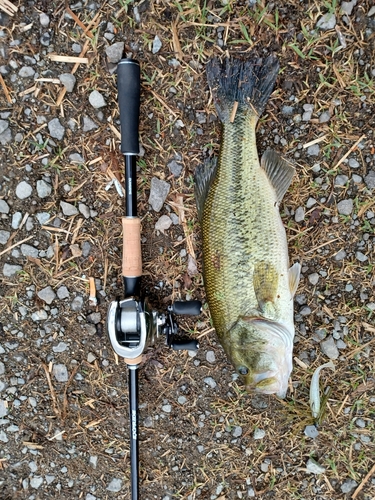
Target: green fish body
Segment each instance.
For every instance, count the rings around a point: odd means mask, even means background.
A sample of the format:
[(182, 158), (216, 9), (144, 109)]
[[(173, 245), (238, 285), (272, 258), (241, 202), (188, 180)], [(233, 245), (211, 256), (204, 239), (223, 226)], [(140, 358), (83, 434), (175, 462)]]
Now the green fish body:
[(237, 59), (228, 59), (223, 64), (217, 59), (212, 59), (207, 66), (207, 77), (223, 127), (220, 155), (216, 167), (210, 168), (206, 165), (196, 170), (196, 196), (203, 237), (203, 271), (207, 299), (216, 333), (228, 357), (238, 372), (244, 377), (247, 390), (268, 394), (275, 393), (280, 397), (285, 397), (292, 366), (292, 356), (294, 332), (293, 297), (298, 285), (300, 268), (299, 264), (289, 267), (288, 250), (285, 230), (279, 214), (279, 204), (293, 177), (294, 169), (271, 150), (265, 152), (259, 163), (255, 132), (257, 122), (273, 89), (279, 67), (277, 59), (269, 56), (266, 60), (254, 59), (243, 62)]

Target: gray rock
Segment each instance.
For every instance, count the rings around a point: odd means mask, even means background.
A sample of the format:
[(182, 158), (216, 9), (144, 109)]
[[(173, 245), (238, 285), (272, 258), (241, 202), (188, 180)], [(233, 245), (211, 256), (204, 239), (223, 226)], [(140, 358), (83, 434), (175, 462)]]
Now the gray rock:
[(373, 170), (371, 170), (368, 175), (367, 174), (364, 180), (367, 188), (371, 190), (375, 188), (375, 171)]
[(38, 249), (30, 245), (26, 244), (22, 244), (21, 247), (21, 252), (23, 256), (28, 257), (37, 258), (39, 253)]
[(72, 51), (77, 54), (80, 54), (82, 52), (82, 48), (81, 44), (77, 43), (73, 43), (72, 46)]
[(0, 199), (0, 213), (4, 214), (8, 214), (10, 209), (9, 206), (5, 200)]
[(73, 205), (69, 203), (62, 201), (60, 202), (60, 206), (62, 210), (64, 215), (69, 216), (73, 216), (78, 214), (78, 212), (77, 208)]
[(313, 285), (315, 286), (318, 282), (320, 277), (318, 273), (313, 273), (308, 276), (308, 278), (309, 282)]
[(82, 203), (79, 203), (78, 206), (79, 211), (87, 220), (90, 216), (90, 208), (86, 205)]
[(84, 159), (81, 154), (77, 153), (73, 153), (69, 155), (69, 159), (71, 163), (82, 164), (86, 163), (85, 162)]
[(337, 186), (344, 186), (347, 184), (349, 177), (343, 174), (339, 174), (341, 175), (337, 175), (334, 181), (334, 185)]
[(40, 38), (40, 42), (43, 46), (48, 47), (50, 45), (51, 39), (51, 34), (48, 32), (46, 32), (42, 34)]
[(325, 31), (334, 29), (336, 25), (336, 16), (332, 13), (327, 13), (320, 18), (316, 24), (316, 27), (321, 29)]
[(49, 474), (45, 476), (46, 483), (49, 485), (50, 484), (55, 480), (55, 476), (50, 474)]
[(5, 120), (0, 119), (0, 134), (2, 134), (9, 126), (9, 122)]
[(88, 353), (87, 359), (88, 363), (92, 363), (97, 359), (95, 355), (92, 353)]
[(90, 464), (95, 470), (97, 466), (98, 456), (90, 456), (89, 461)]
[(214, 364), (216, 361), (216, 359), (214, 351), (207, 351), (206, 355), (206, 359), (209, 363)]
[(289, 116), (293, 115), (294, 111), (294, 107), (292, 106), (284, 105), (281, 110), (281, 113), (287, 116)]
[(105, 51), (109, 62), (117, 64), (122, 58), (124, 50), (124, 42), (117, 42), (108, 47), (106, 47)]
[(52, 371), (55, 378), (58, 382), (67, 382), (69, 378), (68, 372), (66, 366), (63, 364), (55, 364)]
[(332, 336), (330, 336), (326, 338), (328, 339), (322, 341), (321, 344), (321, 349), (324, 354), (330, 359), (337, 359), (339, 356), (339, 351)]
[(109, 484), (106, 489), (109, 491), (114, 492), (118, 492), (121, 490), (122, 486), (122, 480), (120, 479), (114, 478)]
[(0, 243), (1, 245), (5, 245), (8, 241), (10, 237), (11, 232), (4, 230), (0, 230)]
[(49, 16), (48, 15), (44, 13), (40, 13), (39, 17), (40, 23), (42, 27), (47, 28), (49, 26), (50, 20)]
[(22, 200), (28, 198), (31, 194), (33, 190), (32, 186), (25, 181), (22, 181), (17, 185), (16, 190), (16, 197)]
[(237, 438), (241, 436), (243, 432), (242, 427), (240, 426), (235, 426), (232, 432), (232, 436), (235, 438)]
[(30, 78), (34, 76), (35, 72), (35, 71), (32, 67), (28, 66), (23, 66), (19, 71), (19, 73), (18, 73), (21, 78)]
[(150, 195), (148, 201), (154, 211), (159, 212), (162, 208), (170, 189), (170, 184), (165, 181), (161, 180), (156, 177), (151, 178)]
[(358, 486), (358, 484), (355, 480), (351, 479), (348, 479), (340, 486), (342, 493), (346, 494), (351, 492), (352, 490)]
[(357, 0), (353, 0), (351, 1), (344, 1), (342, 2), (340, 8), (341, 6), (340, 12), (341, 14), (345, 14), (349, 16), (351, 15), (354, 7), (357, 3)]
[(50, 218), (50, 214), (47, 212), (39, 212), (41, 213), (37, 213), (35, 216), (38, 221), (40, 225), (44, 225)]
[(52, 191), (52, 187), (50, 184), (43, 180), (38, 180), (37, 183), (37, 191), (39, 198), (44, 198), (48, 197), (51, 193)]
[(63, 84), (67, 92), (70, 93), (74, 90), (74, 87), (76, 83), (76, 78), (73, 74), (69, 73), (64, 73), (59, 75), (60, 82)]
[(83, 119), (83, 132), (88, 132), (94, 130), (98, 128), (98, 126), (92, 119), (87, 116), (84, 116)]
[(31, 317), (34, 322), (39, 321), (47, 320), (48, 316), (46, 311), (42, 309), (43, 310), (39, 310), (33, 313)]
[(0, 375), (3, 375), (5, 372), (5, 366), (3, 362), (0, 362)]
[(162, 215), (158, 220), (155, 225), (155, 229), (161, 231), (163, 234), (165, 230), (167, 230), (172, 225), (172, 221), (170, 217), (166, 215)]
[(347, 255), (345, 250), (340, 250), (334, 257), (334, 258), (336, 261), (340, 261), (344, 259), (346, 256)]
[(9, 127), (4, 132), (0, 134), (0, 144), (5, 145), (12, 141), (12, 133)]
[(58, 118), (54, 118), (48, 123), (48, 127), (50, 135), (54, 138), (58, 140), (62, 140), (64, 136), (65, 132), (65, 129)]
[(206, 384), (213, 389), (217, 386), (217, 384), (215, 380), (211, 377), (207, 377), (205, 378), (204, 379), (204, 383)]
[(58, 342), (60, 343), (56, 346), (53, 346), (52, 350), (56, 353), (60, 353), (66, 351), (66, 350), (68, 347), (68, 345), (64, 342)]
[(323, 111), (319, 117), (319, 122), (321, 123), (325, 123), (329, 121), (331, 117), (331, 115), (329, 111)]
[(185, 396), (179, 396), (178, 399), (178, 403), (182, 405), (186, 403), (187, 400)]
[(353, 200), (351, 199), (341, 200), (337, 205), (338, 213), (342, 215), (349, 215), (352, 213), (353, 209)]
[(0, 418), (2, 418), (6, 416), (8, 412), (8, 406), (6, 401), (4, 400), (0, 400)]
[(96, 90), (95, 90), (91, 92), (89, 96), (89, 101), (92, 106), (96, 109), (106, 106), (106, 102), (104, 98), (101, 93)]
[(294, 217), (296, 222), (302, 222), (304, 219), (305, 215), (305, 211), (303, 207), (298, 207), (295, 212), (295, 216)]
[(75, 297), (70, 306), (71, 310), (76, 312), (81, 310), (83, 305), (83, 297), (79, 295), (76, 297)]
[(37, 489), (42, 485), (44, 480), (43, 477), (39, 476), (34, 476), (36, 477), (31, 478), (30, 482), (30, 486), (35, 489)]
[(9, 441), (5, 432), (1, 430), (0, 433), (0, 442), (8, 443), (7, 442)]
[(175, 159), (173, 159), (167, 163), (167, 166), (172, 174), (175, 176), (173, 177), (179, 177), (181, 174), (183, 168), (183, 164), (177, 160)]
[(319, 431), (317, 429), (315, 425), (308, 425), (307, 427), (306, 425), (304, 432), (306, 436), (311, 438), (314, 439), (319, 435)]
[(254, 430), (253, 439), (255, 440), (259, 440), (264, 438), (266, 434), (266, 433), (263, 429), (257, 428)]
[(49, 305), (50, 304), (51, 304), (56, 297), (56, 295), (51, 286), (48, 286), (46, 287), (37, 293), (38, 297)]
[(88, 241), (84, 241), (82, 244), (82, 255), (85, 259), (86, 258), (90, 255), (91, 249), (91, 243)]
[(22, 267), (19, 265), (14, 265), (6, 263), (5, 262), (3, 269), (3, 275), (6, 277), (11, 277), (15, 275), (18, 272), (22, 270)]
[(57, 292), (57, 297), (61, 300), (66, 299), (64, 298), (69, 298), (70, 295), (68, 290), (66, 286), (63, 285), (58, 288), (56, 294)]
[(169, 404), (164, 405), (162, 407), (162, 411), (166, 413), (171, 413), (172, 409), (172, 406)]
[(314, 206), (317, 202), (314, 198), (310, 197), (307, 201), (306, 204), (306, 208), (311, 209), (309, 208), (313, 208), (311, 207)]
[(95, 312), (90, 314), (87, 316), (87, 319), (90, 323), (95, 324), (96, 324), (100, 323), (101, 319), (101, 313), (99, 312)]
[(349, 167), (355, 169), (359, 168), (360, 166), (359, 162), (354, 158), (349, 158), (348, 163)]
[(306, 469), (310, 472), (317, 475), (320, 474), (324, 473), (326, 469), (322, 466), (315, 460), (311, 458), (310, 457), (306, 464)]
[(320, 152), (320, 148), (319, 144), (313, 144), (307, 148), (307, 155), (310, 156), (318, 156)]
[(161, 47), (162, 47), (162, 43), (158, 35), (155, 35), (153, 42), (152, 51), (153, 54), (155, 54), (160, 51)]
[(22, 213), (20, 212), (15, 212), (12, 217), (12, 222), (11, 224), (13, 229), (18, 229), (22, 220)]
[(359, 251), (358, 250), (355, 254), (356, 259), (360, 261), (361, 262), (366, 262), (368, 259), (368, 257), (361, 252)]
[(87, 493), (86, 498), (85, 496), (85, 500), (97, 500), (97, 497), (91, 494), (92, 493)]

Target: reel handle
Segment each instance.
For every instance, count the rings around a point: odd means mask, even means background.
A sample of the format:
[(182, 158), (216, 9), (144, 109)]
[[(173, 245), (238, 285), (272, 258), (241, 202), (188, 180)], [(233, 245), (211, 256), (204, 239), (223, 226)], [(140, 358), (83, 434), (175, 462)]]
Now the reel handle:
[(182, 350), (194, 351), (198, 350), (199, 346), (198, 341), (194, 339), (192, 340), (186, 340), (180, 339), (182, 340), (173, 340), (173, 341), (170, 346), (173, 350), (177, 351)]
[(199, 315), (201, 312), (202, 305), (200, 301), (196, 300), (192, 300), (188, 301), (175, 301), (168, 309), (171, 313), (178, 315), (183, 315), (192, 316)]
[(117, 70), (117, 77), (118, 99), (120, 113), (121, 135), (121, 152), (125, 155), (139, 155), (139, 140), (138, 136), (139, 120), (140, 98), (140, 67), (138, 62), (132, 59), (125, 58), (120, 60)]

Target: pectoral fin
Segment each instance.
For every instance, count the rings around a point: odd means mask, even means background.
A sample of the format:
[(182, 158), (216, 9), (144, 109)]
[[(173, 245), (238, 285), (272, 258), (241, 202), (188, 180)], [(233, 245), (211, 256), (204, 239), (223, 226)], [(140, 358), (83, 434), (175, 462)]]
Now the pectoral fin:
[(289, 270), (288, 272), (289, 286), (292, 297), (294, 297), (295, 294), (297, 290), (300, 279), (301, 266), (300, 263), (295, 263)]
[(277, 293), (278, 283), (279, 279), (278, 274), (275, 268), (271, 263), (264, 261), (256, 262), (253, 275), (253, 285), (260, 311), (265, 312), (265, 308), (275, 301)]
[(277, 201), (280, 203), (292, 180), (295, 170), (292, 166), (285, 161), (273, 150), (266, 150), (261, 159), (261, 166), (267, 174), (269, 180), (276, 191)]
[(195, 172), (195, 195), (197, 207), (198, 215), (199, 219), (201, 220), (203, 216), (204, 205), (207, 195), (216, 173), (217, 167), (217, 159), (208, 159), (202, 164), (198, 165)]

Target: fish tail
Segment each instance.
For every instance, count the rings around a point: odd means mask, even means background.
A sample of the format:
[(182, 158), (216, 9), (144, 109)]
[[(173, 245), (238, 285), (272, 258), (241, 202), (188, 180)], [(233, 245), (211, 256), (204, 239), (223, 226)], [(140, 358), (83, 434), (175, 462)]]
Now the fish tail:
[(213, 96), (218, 115), (220, 119), (223, 123), (233, 122), (236, 111), (251, 111), (260, 117), (273, 90), (274, 86), (279, 70), (279, 61), (275, 56), (271, 55), (265, 58), (255, 56), (245, 61), (237, 58), (227, 58), (223, 62), (217, 57), (210, 59), (206, 66), (206, 71), (208, 83)]

